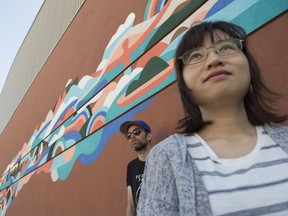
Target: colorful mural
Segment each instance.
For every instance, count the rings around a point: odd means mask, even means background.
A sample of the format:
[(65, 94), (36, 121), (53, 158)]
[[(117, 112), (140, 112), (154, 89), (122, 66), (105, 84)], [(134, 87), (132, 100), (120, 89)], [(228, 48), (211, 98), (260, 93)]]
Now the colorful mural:
[(96, 161), (110, 138), (118, 132), (119, 125), (126, 119), (130, 119), (142, 110), (147, 108), (151, 103), (155, 94), (175, 82), (176, 78), (173, 66), (173, 56), (179, 40), (185, 31), (196, 22), (203, 20), (213, 20), (222, 19), (236, 23), (244, 27), (248, 33), (255, 30), (288, 9), (288, 1), (275, 1), (271, 2), (258, 0), (247, 1), (243, 0), (211, 0), (207, 1), (201, 0), (174, 0), (170, 1), (158, 0), (148, 0), (143, 22), (135, 25), (135, 13), (129, 14), (125, 22), (119, 26), (107, 45), (101, 61), (95, 72), (78, 79), (68, 81), (64, 91), (59, 97), (54, 108), (50, 110), (39, 128), (36, 128), (30, 139), (15, 156), (2, 175), (0, 182), (0, 215), (4, 215), (17, 195), (33, 176), (42, 172), (49, 174), (54, 182), (58, 180), (65, 181), (69, 176), (77, 160), (83, 164), (90, 164)]

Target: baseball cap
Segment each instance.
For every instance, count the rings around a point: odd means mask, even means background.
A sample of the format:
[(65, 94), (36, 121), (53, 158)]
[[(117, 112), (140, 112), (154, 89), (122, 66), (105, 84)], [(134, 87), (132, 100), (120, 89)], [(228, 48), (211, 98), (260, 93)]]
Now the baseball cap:
[(125, 135), (128, 131), (128, 128), (132, 125), (136, 125), (144, 129), (145, 130), (150, 133), (151, 131), (151, 129), (148, 124), (147, 125), (144, 121), (140, 120), (136, 120), (132, 121), (127, 121), (123, 123), (122, 124), (120, 127), (120, 132)]

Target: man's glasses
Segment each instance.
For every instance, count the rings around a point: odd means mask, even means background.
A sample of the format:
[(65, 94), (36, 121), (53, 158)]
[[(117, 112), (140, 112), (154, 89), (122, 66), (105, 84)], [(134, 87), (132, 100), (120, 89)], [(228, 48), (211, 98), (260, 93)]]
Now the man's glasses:
[(196, 64), (202, 62), (206, 60), (208, 55), (208, 49), (214, 47), (215, 50), (217, 54), (223, 57), (231, 55), (236, 53), (242, 50), (243, 46), (242, 41), (243, 43), (243, 40), (235, 39), (228, 39), (226, 40), (222, 40), (217, 42), (212, 46), (207, 48), (203, 47), (200, 47), (186, 51), (179, 59), (181, 59), (184, 65), (189, 65)]
[(140, 128), (136, 128), (130, 132), (127, 132), (125, 136), (127, 140), (131, 139), (133, 133), (134, 136), (137, 136), (141, 134), (142, 130)]

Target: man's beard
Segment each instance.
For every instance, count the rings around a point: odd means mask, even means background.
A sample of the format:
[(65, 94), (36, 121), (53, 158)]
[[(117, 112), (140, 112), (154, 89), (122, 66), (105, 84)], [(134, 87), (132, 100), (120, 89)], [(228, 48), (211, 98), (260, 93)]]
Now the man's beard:
[(148, 143), (145, 143), (141, 142), (140, 145), (137, 145), (133, 146), (134, 151), (138, 152), (143, 150), (146, 149), (147, 145), (148, 147)]

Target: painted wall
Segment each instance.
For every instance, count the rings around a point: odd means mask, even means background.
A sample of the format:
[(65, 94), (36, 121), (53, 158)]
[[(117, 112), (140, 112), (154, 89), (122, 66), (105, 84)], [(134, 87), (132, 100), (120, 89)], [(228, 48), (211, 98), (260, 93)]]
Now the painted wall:
[(252, 49), (263, 70), (267, 84), (284, 95), (276, 105), (281, 113), (287, 110), (288, 101), (287, 72), (288, 43), (286, 39), (288, 35), (287, 25), (288, 17), (287, 13), (288, 1), (242, 0), (212, 0), (206, 1), (200, 0), (184, 1), (180, 0), (166, 1), (157, 0), (139, 1), (86, 0), (79, 12), (52, 53), (1, 135), (0, 168), (3, 172), (0, 183), (0, 215), (39, 215), (124, 215), (126, 202), (126, 164), (135, 157), (126, 141), (118, 131), (119, 125), (127, 119), (144, 119), (151, 125), (153, 132), (153, 145), (176, 131), (177, 122), (182, 116), (182, 110), (175, 82), (175, 74), (173, 66), (173, 55), (178, 42), (185, 31), (194, 23), (203, 19), (207, 20), (224, 19), (243, 26), (250, 35)]

